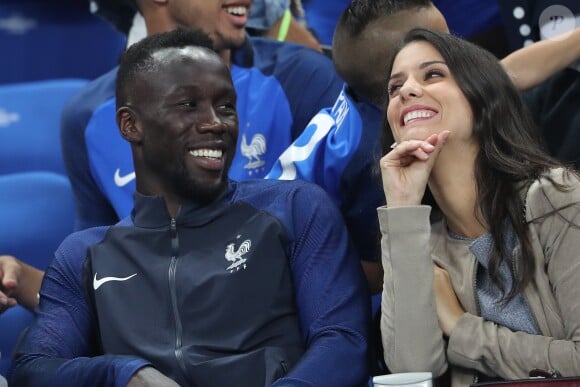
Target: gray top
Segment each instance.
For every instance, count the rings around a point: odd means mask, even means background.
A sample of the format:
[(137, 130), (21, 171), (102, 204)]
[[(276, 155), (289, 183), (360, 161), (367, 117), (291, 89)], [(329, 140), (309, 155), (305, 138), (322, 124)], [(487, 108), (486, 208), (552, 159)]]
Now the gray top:
[[(450, 233), (453, 238), (472, 241), (469, 248), (478, 262), (475, 287), (482, 318), (509, 328), (513, 331), (521, 331), (532, 334), (541, 334), (535, 323), (526, 300), (520, 292), (506, 304), (501, 302), (502, 292), (499, 287), (492, 282), (488, 268), (491, 253), (493, 245), (493, 240), (490, 233), (486, 233), (479, 237), (474, 239), (465, 238), (456, 234)], [(512, 262), (511, 256), (500, 265), (499, 274), (505, 291), (509, 290), (513, 282), (513, 275), (508, 263)], [(517, 244), (517, 236), (511, 225), (508, 222), (504, 236), (505, 251), (512, 252)]]

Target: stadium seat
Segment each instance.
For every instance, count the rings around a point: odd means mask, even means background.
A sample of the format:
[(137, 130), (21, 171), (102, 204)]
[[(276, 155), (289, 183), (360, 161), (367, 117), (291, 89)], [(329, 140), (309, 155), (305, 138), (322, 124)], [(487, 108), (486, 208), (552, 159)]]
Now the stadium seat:
[(93, 79), (115, 67), (119, 57), (126, 45), (126, 37), (115, 29), (109, 23), (90, 13), (88, 1), (56, 0), (1, 0), (0, 5), (0, 45), (3, 59), (0, 63), (0, 84), (11, 83), (18, 83), (59, 78), (70, 78)]
[(0, 315), (0, 337), (0, 375), (6, 376), (11, 363), (11, 352), (18, 340), (23, 329), (29, 325), (33, 318), (33, 313), (18, 305)]
[(78, 79), (60, 79), (54, 80), (15, 84), (0, 85), (0, 174), (37, 170), (52, 171), (65, 174), (60, 145), (60, 117), (63, 106), (87, 81)]
[[(0, 253), (13, 255), (26, 262), (40, 269), (44, 270), (52, 259), (55, 251), (64, 238), (73, 231), (74, 219), (74, 205), (72, 191), (67, 177), (53, 172), (24, 172), (22, 173), (0, 175), (0, 219), (3, 225), (0, 235)], [(33, 314), (20, 307), (15, 307), (0, 315), (0, 374), (5, 375), (9, 366), (12, 349), (21, 332), (30, 322)]]
[(55, 250), (66, 236), (73, 231), (75, 214), (73, 194), (68, 178), (64, 175), (48, 172), (41, 172), (35, 171), (12, 174), (0, 175), (0, 216), (3, 226), (0, 235), (0, 253), (14, 255), (26, 262), (40, 269), (45, 269)]

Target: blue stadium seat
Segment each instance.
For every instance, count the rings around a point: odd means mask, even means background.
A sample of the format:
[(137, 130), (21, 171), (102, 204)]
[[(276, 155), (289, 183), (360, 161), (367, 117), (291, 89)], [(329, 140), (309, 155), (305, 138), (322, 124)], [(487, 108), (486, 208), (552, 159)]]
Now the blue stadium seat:
[[(72, 191), (67, 176), (50, 172), (24, 172), (22, 173), (0, 175), (0, 219), (3, 225), (0, 235), (0, 253), (13, 255), (30, 264), (40, 269), (45, 269), (53, 257), (55, 251), (64, 238), (73, 231), (74, 221), (74, 205)], [(20, 307), (15, 307), (0, 315), (0, 374), (5, 375), (9, 366), (12, 349), (21, 332), (30, 322), (33, 314)]]
[(24, 171), (41, 170), (65, 173), (60, 144), (60, 117), (63, 106), (87, 81), (76, 79), (63, 79), (16, 84), (0, 85), (0, 174), (12, 173)]
[(3, 59), (0, 63), (0, 84), (9, 83), (17, 83), (58, 78), (72, 78), (93, 79), (115, 67), (119, 57), (126, 45), (126, 37), (112, 27), (109, 23), (90, 13), (88, 1), (40, 0), (1, 0), (0, 5), (0, 46)]
[(18, 305), (0, 315), (0, 337), (0, 350), (1, 354), (0, 363), (0, 375), (6, 377), (11, 361), (11, 352), (18, 340), (23, 329), (29, 325), (33, 318), (33, 313)]
[(40, 269), (45, 269), (56, 249), (65, 237), (73, 231), (75, 214), (73, 194), (68, 178), (64, 175), (51, 172), (34, 171), (11, 174), (0, 175), (0, 219), (3, 225), (0, 235), (0, 253), (15, 255), (20, 259)]

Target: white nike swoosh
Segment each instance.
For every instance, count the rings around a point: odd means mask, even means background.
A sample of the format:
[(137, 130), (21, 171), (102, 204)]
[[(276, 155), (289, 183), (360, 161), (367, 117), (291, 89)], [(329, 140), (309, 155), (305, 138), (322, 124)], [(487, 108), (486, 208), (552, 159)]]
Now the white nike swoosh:
[(95, 273), (93, 284), (94, 290), (96, 290), (105, 283), (107, 282), (114, 281), (125, 281), (137, 275), (137, 273), (134, 274), (124, 278), (116, 277), (105, 277), (99, 280), (97, 278), (97, 273)]
[(120, 169), (116, 169), (114, 176), (114, 180), (115, 184), (119, 187), (123, 187), (128, 184), (133, 180), (135, 179), (135, 172), (132, 172), (127, 174), (123, 176), (120, 175)]

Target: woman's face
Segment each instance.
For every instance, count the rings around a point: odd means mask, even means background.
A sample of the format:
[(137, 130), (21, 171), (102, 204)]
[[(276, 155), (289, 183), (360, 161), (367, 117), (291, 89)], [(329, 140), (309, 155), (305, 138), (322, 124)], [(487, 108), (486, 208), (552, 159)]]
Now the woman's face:
[(429, 43), (422, 41), (416, 41), (405, 46), (396, 56), (388, 84), (389, 101), (387, 108), (387, 118), (395, 139), (399, 143), (406, 140), (417, 139), (424, 140), (432, 134), (447, 130), (451, 130), (453, 141), (470, 140), (472, 132), (473, 116), (469, 103), (455, 81), (450, 71), (439, 52)]

